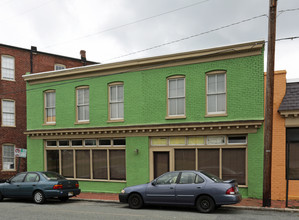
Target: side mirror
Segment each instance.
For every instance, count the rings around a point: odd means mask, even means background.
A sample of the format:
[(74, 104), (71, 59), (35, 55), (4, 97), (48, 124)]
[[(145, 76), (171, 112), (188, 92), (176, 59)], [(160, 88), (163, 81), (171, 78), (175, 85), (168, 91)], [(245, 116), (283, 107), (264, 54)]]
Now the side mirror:
[(157, 181), (155, 180), (154, 180), (150, 183), (154, 186), (158, 185), (157, 184)]

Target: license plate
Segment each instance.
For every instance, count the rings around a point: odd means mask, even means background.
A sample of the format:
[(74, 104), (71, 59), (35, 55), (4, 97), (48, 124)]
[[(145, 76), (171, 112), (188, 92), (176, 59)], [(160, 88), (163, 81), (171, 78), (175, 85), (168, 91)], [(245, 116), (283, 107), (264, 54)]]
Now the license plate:
[(72, 192), (68, 192), (68, 196), (73, 196), (75, 194)]

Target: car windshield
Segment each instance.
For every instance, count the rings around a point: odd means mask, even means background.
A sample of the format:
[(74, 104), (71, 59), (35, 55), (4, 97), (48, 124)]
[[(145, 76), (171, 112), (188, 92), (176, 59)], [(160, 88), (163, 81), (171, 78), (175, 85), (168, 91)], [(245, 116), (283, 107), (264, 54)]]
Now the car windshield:
[(57, 173), (53, 172), (44, 172), (42, 173), (45, 178), (49, 180), (61, 180), (66, 178)]
[(204, 171), (201, 171), (202, 175), (203, 174), (215, 182), (219, 183), (217, 182), (223, 182), (223, 180), (216, 176), (212, 174), (208, 173)]

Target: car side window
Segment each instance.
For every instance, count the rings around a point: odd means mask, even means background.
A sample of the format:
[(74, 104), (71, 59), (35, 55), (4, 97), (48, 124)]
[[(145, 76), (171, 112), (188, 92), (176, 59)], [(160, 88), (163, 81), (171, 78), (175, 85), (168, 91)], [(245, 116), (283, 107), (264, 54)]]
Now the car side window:
[(203, 183), (204, 181), (204, 179), (198, 175), (196, 175), (195, 180), (195, 184)]
[(182, 172), (179, 182), (179, 184), (194, 184), (195, 182), (196, 177), (197, 175), (195, 173), (191, 172)]
[(39, 176), (35, 173), (28, 173), (26, 177), (25, 178), (24, 182), (38, 182), (39, 180)]
[(11, 183), (23, 182), (24, 178), (26, 174), (27, 173), (21, 173), (17, 175), (11, 179)]
[(176, 183), (177, 178), (179, 173), (177, 172), (173, 172), (171, 173), (167, 173), (164, 175), (158, 178), (156, 182), (158, 184), (156, 185), (167, 184), (171, 184)]

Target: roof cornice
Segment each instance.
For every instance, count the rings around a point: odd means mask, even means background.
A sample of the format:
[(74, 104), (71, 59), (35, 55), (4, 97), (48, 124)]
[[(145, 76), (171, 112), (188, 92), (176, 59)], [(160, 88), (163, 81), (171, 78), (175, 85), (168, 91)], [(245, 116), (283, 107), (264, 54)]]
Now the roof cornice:
[(253, 42), (235, 45), (221, 47), (203, 50), (180, 53), (146, 58), (132, 60), (105, 64), (85, 66), (83, 67), (73, 68), (57, 71), (44, 72), (40, 73), (24, 75), (24, 79), (30, 84), (36, 84), (50, 82), (55, 82), (63, 80), (77, 79), (81, 78), (102, 76), (122, 73), (139, 71), (144, 70), (161, 68), (161, 66), (165, 67), (169, 67), (183, 65), (206, 62), (229, 59), (250, 56), (263, 54), (264, 41), (256, 41), (258, 42)]
[(29, 130), (24, 133), (33, 139), (52, 139), (63, 138), (85, 138), (108, 137), (117, 137), (140, 136), (166, 136), (189, 135), (233, 134), (237, 134), (256, 133), (258, 129), (262, 126), (264, 120), (255, 120), (251, 121), (240, 121), (224, 122), (196, 123), (165, 124), (145, 125), (123, 126), (108, 127), (86, 128), (78, 128), (43, 130)]

